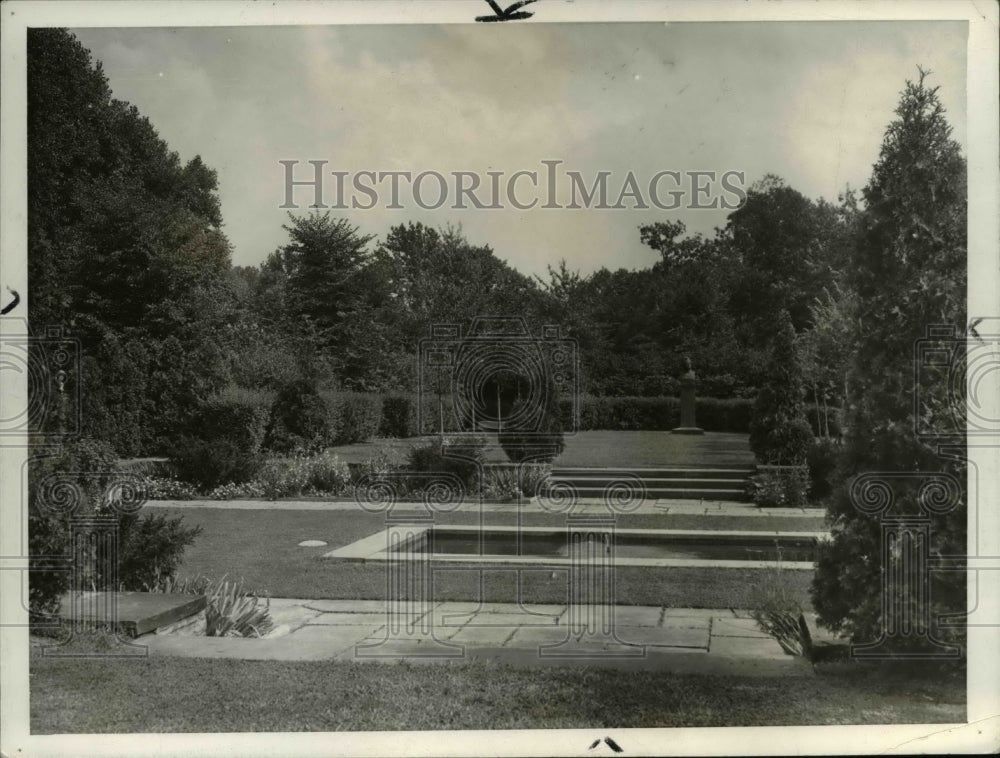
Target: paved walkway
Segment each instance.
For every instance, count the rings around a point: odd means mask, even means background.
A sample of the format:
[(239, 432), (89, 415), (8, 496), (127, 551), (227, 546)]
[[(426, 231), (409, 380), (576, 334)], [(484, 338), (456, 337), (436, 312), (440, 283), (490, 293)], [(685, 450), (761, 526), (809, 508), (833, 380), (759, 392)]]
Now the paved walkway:
[[(270, 613), (276, 629), (265, 639), (201, 637), (191, 620), (136, 639), (147, 646), (151, 655), (269, 660), (328, 660), (370, 662), (450, 662), (485, 657), (521, 666), (564, 665), (666, 670), (676, 672), (773, 676), (811, 673), (811, 666), (802, 659), (784, 653), (777, 642), (761, 631), (747, 613), (728, 609), (691, 609), (631, 606), (614, 606), (614, 633), (571, 634), (571, 621), (579, 629), (601, 629), (606, 621), (602, 606), (526, 605), (503, 603), (436, 602), (426, 611), (389, 619), (384, 601), (270, 599)], [(579, 617), (584, 609), (590, 618)], [(389, 624), (400, 627), (390, 632)]]
[[(730, 501), (660, 500), (642, 501), (629, 514), (705, 515), (749, 517), (807, 517), (821, 519), (827, 514), (824, 508), (761, 508), (751, 503)], [(232, 500), (222, 501), (202, 500), (154, 500), (147, 503), (147, 507), (198, 508), (206, 507), (251, 510), (362, 510), (361, 506), (353, 501), (297, 500)], [(519, 505), (515, 503), (464, 503), (448, 507), (450, 512), (513, 513)], [(604, 513), (607, 509), (602, 500), (582, 498), (573, 512), (579, 515)], [(520, 504), (524, 512), (535, 513), (549, 513), (538, 501), (533, 499)], [(424, 504), (417, 502), (398, 502), (393, 505), (394, 510), (425, 510)]]

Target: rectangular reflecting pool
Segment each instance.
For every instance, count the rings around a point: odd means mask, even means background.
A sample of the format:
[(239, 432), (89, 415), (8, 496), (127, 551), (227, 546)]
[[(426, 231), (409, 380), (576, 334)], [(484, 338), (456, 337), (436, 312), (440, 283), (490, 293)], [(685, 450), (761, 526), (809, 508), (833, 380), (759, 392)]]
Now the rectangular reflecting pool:
[[(576, 549), (614, 551), (615, 558), (670, 558), (704, 560), (718, 559), (760, 561), (811, 561), (815, 559), (816, 539), (812, 537), (795, 538), (751, 537), (720, 539), (712, 535), (688, 536), (633, 535), (618, 532), (604, 540), (604, 534), (578, 534), (579, 541), (588, 543)], [(565, 532), (516, 534), (507, 532), (484, 531), (481, 535), (451, 531), (446, 528), (437, 528), (423, 539), (401, 544), (396, 551), (430, 552), (434, 555), (463, 555), (468, 556), (491, 555), (501, 556), (522, 555), (543, 558), (570, 557), (570, 535)]]
[(812, 569), (818, 543), (829, 535), (822, 532), (788, 532), (622, 529), (586, 527), (560, 528), (555, 527), (459, 526), (415, 525), (394, 526), (327, 554), (323, 557), (357, 561), (429, 560), (433, 563), (464, 563), (503, 566), (566, 566), (582, 558), (611, 558), (618, 566), (697, 566), (731, 568), (763, 568), (778, 565), (791, 569)]

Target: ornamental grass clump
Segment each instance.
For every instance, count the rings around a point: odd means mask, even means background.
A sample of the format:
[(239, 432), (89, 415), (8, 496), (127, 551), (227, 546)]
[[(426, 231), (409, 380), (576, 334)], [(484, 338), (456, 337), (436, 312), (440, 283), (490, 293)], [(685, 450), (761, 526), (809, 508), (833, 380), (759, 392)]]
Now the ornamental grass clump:
[(781, 566), (779, 547), (779, 559), (773, 568), (760, 570), (760, 579), (750, 590), (751, 616), (762, 630), (776, 640), (787, 654), (805, 657), (810, 657), (812, 648), (811, 637), (804, 615), (802, 606), (789, 579), (788, 572)]

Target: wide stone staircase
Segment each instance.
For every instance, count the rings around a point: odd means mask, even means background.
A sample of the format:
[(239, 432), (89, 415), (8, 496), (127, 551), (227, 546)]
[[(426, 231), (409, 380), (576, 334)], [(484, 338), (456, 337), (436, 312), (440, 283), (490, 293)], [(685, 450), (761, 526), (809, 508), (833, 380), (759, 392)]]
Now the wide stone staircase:
[(555, 468), (548, 480), (549, 485), (573, 493), (580, 498), (620, 497), (624, 496), (660, 499), (747, 501), (747, 483), (756, 470), (755, 466), (716, 467), (700, 466), (693, 467), (631, 468), (606, 469), (594, 468)]

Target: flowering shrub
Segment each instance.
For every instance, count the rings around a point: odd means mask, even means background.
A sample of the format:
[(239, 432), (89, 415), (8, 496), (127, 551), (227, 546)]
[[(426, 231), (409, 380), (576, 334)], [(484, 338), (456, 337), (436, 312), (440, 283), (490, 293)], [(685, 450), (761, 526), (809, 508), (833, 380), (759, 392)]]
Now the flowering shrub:
[(521, 491), (524, 496), (528, 498), (532, 498), (539, 494), (539, 490), (543, 487), (543, 483), (549, 478), (553, 467), (549, 464), (543, 463), (528, 463), (526, 464), (521, 464), (520, 481)]
[(265, 496), (264, 489), (258, 481), (254, 481), (239, 483), (229, 483), (215, 487), (205, 495), (208, 499), (217, 500), (225, 500), (255, 498), (262, 498)]
[(809, 486), (809, 474), (808, 466), (759, 466), (757, 474), (750, 478), (748, 493), (755, 504), (762, 507), (803, 507), (807, 502), (807, 494)]
[(253, 484), (259, 487), (264, 497), (272, 498), (308, 495), (337, 494), (345, 489), (350, 477), (347, 465), (334, 453), (324, 453), (310, 456), (300, 453), (287, 458), (271, 460), (265, 464)]
[(159, 477), (149, 476), (144, 478), (148, 500), (189, 500), (198, 497), (197, 488), (186, 482), (181, 481), (175, 477)]
[(484, 471), (482, 496), (489, 499), (504, 501), (516, 499), (519, 493), (518, 474), (516, 467), (490, 467)]

